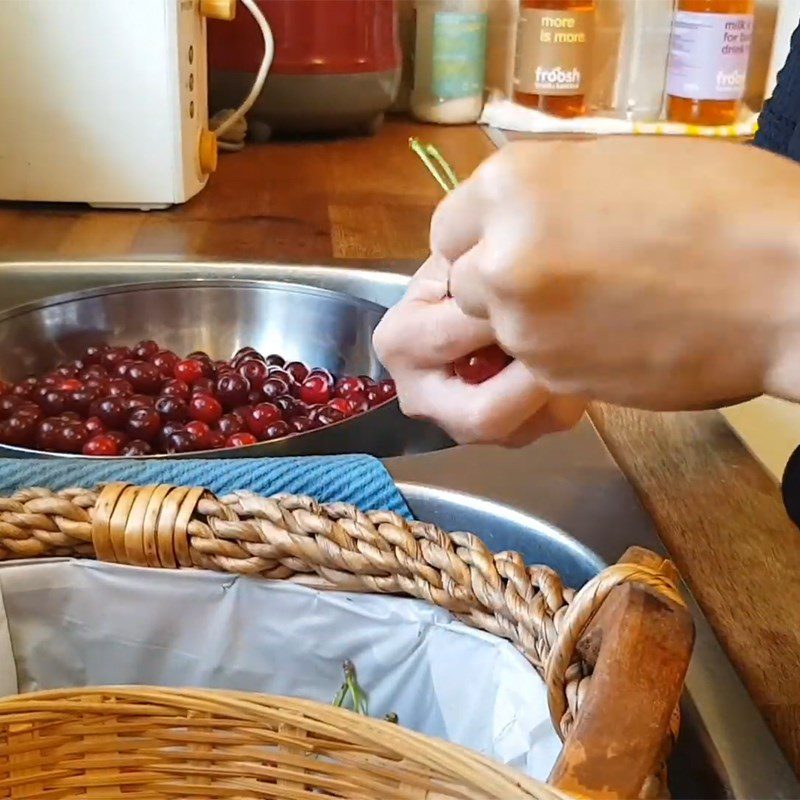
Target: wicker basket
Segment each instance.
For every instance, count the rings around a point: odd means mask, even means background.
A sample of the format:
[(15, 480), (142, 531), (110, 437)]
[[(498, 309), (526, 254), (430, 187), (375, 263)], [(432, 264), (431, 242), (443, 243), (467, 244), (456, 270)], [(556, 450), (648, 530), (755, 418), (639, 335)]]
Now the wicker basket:
[(573, 594), (548, 567), (526, 566), (517, 552), (493, 554), (472, 533), (445, 533), (433, 525), (409, 521), (389, 512), (364, 512), (345, 504), (320, 505), (308, 497), (286, 496), (263, 498), (243, 491), (220, 499), (202, 488), (111, 484), (96, 490), (24, 490), (0, 501), (0, 559), (71, 555), (144, 567), (212, 569), (306, 583), (319, 588), (405, 594), (443, 606), (467, 623), (511, 640), (546, 679), (551, 715), (565, 746), (546, 786), (462, 748), (313, 702), (224, 691), (106, 688), (43, 692), (0, 700), (0, 798), (225, 798), (298, 800), (308, 798), (443, 800), (447, 798), (665, 797), (665, 764), (680, 722), (677, 709), (693, 641), (693, 624), (676, 588), (677, 577), (669, 561), (637, 548)]

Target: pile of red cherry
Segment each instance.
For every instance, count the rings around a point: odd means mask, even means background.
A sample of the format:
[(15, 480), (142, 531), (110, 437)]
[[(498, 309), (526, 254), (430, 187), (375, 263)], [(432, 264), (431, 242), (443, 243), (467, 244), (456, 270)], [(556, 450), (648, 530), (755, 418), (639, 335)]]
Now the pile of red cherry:
[(323, 368), (310, 368), (298, 361), (286, 362), (280, 355), (263, 356), (251, 347), (242, 348), (229, 361), (215, 361), (203, 352), (190, 353), (184, 360), (152, 341), (142, 341), (133, 347), (89, 346), (81, 359), (65, 363), (44, 376), (28, 378), (14, 385), (0, 381), (0, 443), (45, 451), (107, 457), (191, 452), (235, 448), (303, 433), (334, 424), (378, 406), (396, 397), (395, 384), (390, 379), (377, 382), (365, 376), (334, 376)]

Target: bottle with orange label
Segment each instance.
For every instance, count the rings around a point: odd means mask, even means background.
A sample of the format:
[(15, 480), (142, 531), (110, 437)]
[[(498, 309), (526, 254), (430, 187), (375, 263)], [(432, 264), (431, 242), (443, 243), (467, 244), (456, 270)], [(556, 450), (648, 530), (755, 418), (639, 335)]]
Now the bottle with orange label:
[(701, 125), (726, 125), (736, 121), (744, 94), (753, 28), (754, 0), (678, 0), (672, 31), (667, 79), (667, 118), (672, 121)]
[(595, 6), (593, 0), (521, 0), (520, 7), (514, 78), (514, 102), (561, 117), (576, 117), (586, 113), (585, 97), (588, 83)]

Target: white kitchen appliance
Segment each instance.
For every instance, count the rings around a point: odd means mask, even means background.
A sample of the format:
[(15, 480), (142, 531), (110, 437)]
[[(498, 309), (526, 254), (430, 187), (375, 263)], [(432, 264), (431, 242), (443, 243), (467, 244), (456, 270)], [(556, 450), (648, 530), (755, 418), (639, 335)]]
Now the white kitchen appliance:
[(157, 208), (187, 201), (204, 187), (217, 162), (217, 137), (209, 130), (207, 92), (206, 18), (232, 19), (237, 0), (0, 0), (0, 200), (67, 202), (82, 202), (101, 207)]

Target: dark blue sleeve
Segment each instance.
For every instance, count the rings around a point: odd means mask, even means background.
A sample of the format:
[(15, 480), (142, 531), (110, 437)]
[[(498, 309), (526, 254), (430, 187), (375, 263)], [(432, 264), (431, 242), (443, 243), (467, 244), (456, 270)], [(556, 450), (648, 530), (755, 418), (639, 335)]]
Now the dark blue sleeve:
[(785, 468), (781, 485), (782, 495), (785, 508), (790, 519), (800, 528), (800, 447), (794, 451)]
[(791, 158), (800, 162), (800, 27), (792, 35), (790, 51), (784, 66), (778, 74), (776, 86), (772, 96), (765, 104), (759, 118), (759, 126), (754, 141), (757, 146)]

